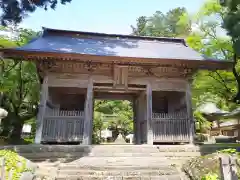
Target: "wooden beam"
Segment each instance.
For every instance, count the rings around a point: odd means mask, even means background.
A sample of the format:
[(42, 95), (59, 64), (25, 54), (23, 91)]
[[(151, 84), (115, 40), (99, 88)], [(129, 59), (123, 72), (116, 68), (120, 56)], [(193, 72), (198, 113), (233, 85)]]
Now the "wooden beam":
[(116, 88), (122, 88), (126, 89), (128, 86), (128, 66), (122, 66), (114, 65), (113, 74), (113, 81), (114, 79), (113, 83), (114, 82), (113, 86)]
[(115, 88), (104, 86), (94, 86), (94, 90), (95, 89), (99, 91), (103, 90), (107, 91), (105, 90), (112, 91), (116, 91), (116, 92), (120, 91), (124, 92), (128, 92), (137, 91), (144, 90), (147, 88), (133, 88), (135, 87), (131, 88), (128, 87), (128, 89)]
[(150, 82), (147, 86), (146, 95), (147, 99), (146, 97), (147, 103), (147, 144), (152, 145), (153, 145), (153, 137), (152, 122), (152, 88)]
[(46, 104), (48, 97), (48, 76), (45, 76), (43, 82), (41, 89), (40, 96), (40, 104), (38, 108), (39, 108), (39, 110), (37, 116), (36, 129), (35, 142), (36, 144), (40, 144), (41, 142), (42, 137), (43, 123), (46, 110)]
[(135, 94), (128, 94), (120, 93), (122, 94), (117, 93), (113, 93), (101, 92), (95, 92), (94, 94), (94, 98), (97, 99), (117, 100), (132, 100), (134, 98)]
[(93, 82), (92, 77), (89, 77), (89, 79), (87, 91), (85, 102), (85, 113), (84, 126), (83, 143), (83, 144), (90, 145), (92, 141), (92, 130), (93, 112)]

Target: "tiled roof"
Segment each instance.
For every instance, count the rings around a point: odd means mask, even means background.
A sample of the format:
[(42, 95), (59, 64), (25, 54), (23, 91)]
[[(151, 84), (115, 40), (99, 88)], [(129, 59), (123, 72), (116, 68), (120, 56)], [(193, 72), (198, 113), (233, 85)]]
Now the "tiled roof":
[(43, 52), (54, 52), (65, 53), (82, 54), (102, 56), (111, 56), (126, 57), (145, 58), (168, 59), (193, 60), (210, 60), (197, 52), (186, 45), (184, 39), (164, 38), (159, 38), (145, 37), (122, 35), (116, 35), (95, 33), (83, 32), (78, 32), (58, 30), (50, 29), (45, 29), (43, 35), (37, 39), (33, 40), (28, 44), (21, 47), (15, 49), (18, 50), (26, 51)]

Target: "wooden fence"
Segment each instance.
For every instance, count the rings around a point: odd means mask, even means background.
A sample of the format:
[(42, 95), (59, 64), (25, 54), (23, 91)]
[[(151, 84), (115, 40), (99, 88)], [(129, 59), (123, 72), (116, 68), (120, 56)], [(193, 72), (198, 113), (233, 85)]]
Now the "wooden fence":
[(47, 111), (45, 116), (43, 120), (42, 141), (45, 142), (78, 142), (82, 141), (83, 136), (84, 120), (84, 112), (80, 111), (62, 111), (55, 109), (51, 109)]
[(189, 123), (186, 112), (180, 112), (176, 113), (154, 113), (152, 114), (153, 128), (153, 137), (155, 142), (188, 142), (189, 140)]

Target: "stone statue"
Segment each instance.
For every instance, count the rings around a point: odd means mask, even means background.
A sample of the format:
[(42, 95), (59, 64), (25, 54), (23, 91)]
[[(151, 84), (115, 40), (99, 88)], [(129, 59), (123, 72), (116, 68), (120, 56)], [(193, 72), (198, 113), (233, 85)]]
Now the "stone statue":
[(119, 133), (115, 141), (114, 140), (114, 144), (126, 144), (126, 142), (122, 135), (122, 130), (121, 126), (116, 127), (118, 128)]
[(126, 144), (126, 142), (121, 133), (119, 133), (119, 134), (115, 141), (114, 140), (114, 144)]

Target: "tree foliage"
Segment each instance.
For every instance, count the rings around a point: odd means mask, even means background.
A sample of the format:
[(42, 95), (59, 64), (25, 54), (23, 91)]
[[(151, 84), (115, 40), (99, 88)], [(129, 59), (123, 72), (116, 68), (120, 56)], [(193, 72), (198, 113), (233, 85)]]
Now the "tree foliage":
[(55, 9), (59, 3), (64, 4), (71, 2), (71, 0), (1, 0), (0, 2), (0, 6), (2, 11), (1, 18), (1, 24), (5, 26), (9, 24), (19, 24), (29, 13), (33, 13), (36, 9), (40, 8), (44, 8), (46, 10), (50, 8), (53, 9)]
[[(226, 35), (225, 31), (222, 27), (223, 20), (226, 12), (224, 7), (221, 6), (217, 0), (211, 0), (206, 2), (194, 16), (188, 15), (188, 18), (184, 17), (182, 21), (186, 23), (191, 23), (191, 27), (195, 27), (190, 34), (186, 39), (188, 45), (197, 51), (209, 57), (222, 60), (232, 60), (234, 56), (232, 45), (233, 45), (230, 37)], [(204, 103), (208, 101), (214, 102), (219, 108), (230, 111), (237, 107), (236, 100), (236, 95), (238, 91), (237, 86), (236, 77), (233, 71), (222, 71), (216, 70), (214, 71), (200, 71), (195, 75), (194, 80), (192, 85), (193, 91), (193, 104), (196, 108)], [(204, 119), (198, 112), (195, 112), (195, 117), (199, 123)], [(233, 66), (238, 74), (239, 66)]]
[(181, 7), (170, 10), (165, 14), (164, 14), (160, 11), (156, 11), (152, 16), (148, 17), (142, 16), (137, 19), (137, 22), (136, 27), (132, 26), (132, 34), (135, 35), (147, 36), (166, 37), (185, 37), (190, 32), (191, 28), (190, 26), (179, 23), (181, 17), (187, 12), (185, 8), (179, 8)]
[[(231, 39), (226, 35), (222, 25), (226, 11), (225, 8), (220, 5), (217, 0), (209, 0), (196, 12), (194, 14), (190, 14), (183, 8), (176, 8), (164, 14), (158, 11), (150, 17), (145, 17), (145, 21), (141, 21), (137, 18), (137, 28), (141, 27), (140, 33), (150, 36), (179, 37), (184, 37), (189, 46), (200, 53), (208, 57), (223, 60), (230, 60), (234, 57)], [(200, 105), (208, 101), (216, 103), (218, 107), (227, 110), (231, 110), (237, 107), (234, 99), (238, 90), (234, 74), (230, 71), (208, 71), (200, 71), (194, 75), (192, 86), (192, 94), (193, 106), (195, 109)], [(195, 112), (194, 115), (200, 125), (206, 126), (206, 119), (203, 118), (199, 112)], [(133, 34), (138, 35), (138, 30), (134, 29)], [(238, 71), (238, 66), (236, 66), (236, 70)]]
[[(185, 21), (191, 23), (191, 26), (195, 27), (190, 34), (186, 39), (188, 45), (197, 51), (209, 57), (222, 60), (231, 60), (233, 56), (233, 52), (231, 40), (228, 36), (225, 35), (225, 30), (221, 27), (223, 20), (224, 10), (217, 1), (213, 0), (211, 1), (207, 1), (199, 11), (193, 16), (188, 15), (188, 20), (184, 16)], [(225, 105), (223, 105), (219, 108), (224, 108), (228, 107), (230, 109), (234, 108), (236, 104), (235, 105), (234, 98), (237, 91), (235, 77), (231, 71), (221, 71), (217, 70), (215, 71), (199, 71), (195, 76), (193, 84), (193, 97), (194, 103), (197, 107), (197, 105), (210, 100), (217, 104), (223, 101)]]
[(223, 27), (227, 30), (227, 34), (231, 37), (232, 46), (233, 50), (233, 66), (232, 70), (237, 82), (237, 93), (234, 99), (236, 101), (234, 102), (240, 103), (240, 79), (239, 68), (240, 48), (240, 1), (238, 0), (226, 0), (224, 6), (225, 11), (223, 21)]
[[(95, 101), (94, 118), (94, 128), (95, 132), (99, 132), (99, 133), (105, 128), (111, 130), (113, 134), (113, 138), (116, 138), (119, 133), (121, 133), (124, 135), (128, 135), (129, 133), (133, 133), (133, 116), (132, 103), (128, 101), (124, 100), (125, 101), (117, 100), (97, 100)], [(112, 118), (106, 118), (106, 115), (111, 115)]]
[[(13, 59), (1, 59), (0, 67), (2, 76), (0, 77), (1, 97), (1, 106), (6, 109), (9, 113), (8, 117), (3, 120), (3, 130), (2, 135), (6, 136), (10, 136), (11, 138), (18, 139), (20, 138), (22, 127), (25, 121), (30, 119), (36, 116), (39, 99), (39, 82), (36, 70), (35, 64), (32, 62), (25, 61)], [(38, 34), (30, 30), (24, 29), (20, 29), (15, 31), (16, 35), (15, 37), (8, 37), (5, 35), (0, 36), (0, 47), (13, 47), (20, 46), (26, 43)], [(5, 29), (4, 28), (5, 32), (9, 29)]]

